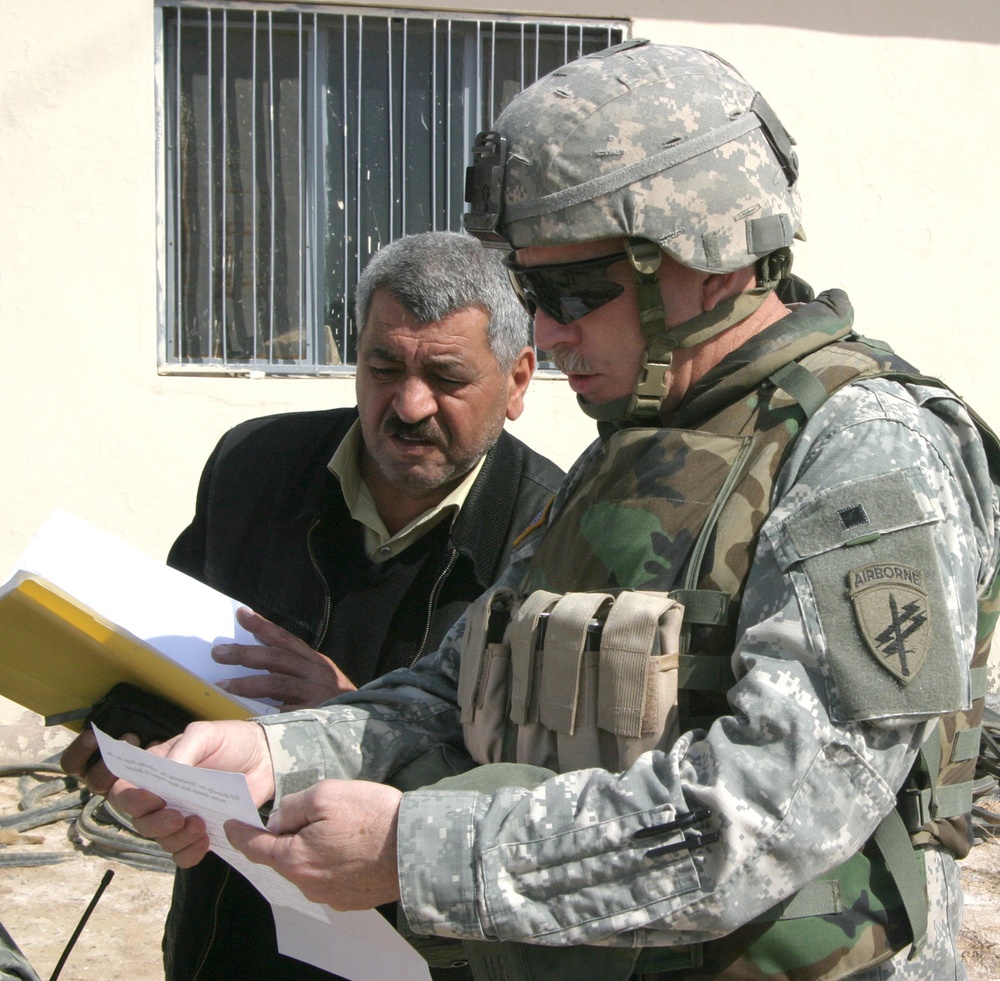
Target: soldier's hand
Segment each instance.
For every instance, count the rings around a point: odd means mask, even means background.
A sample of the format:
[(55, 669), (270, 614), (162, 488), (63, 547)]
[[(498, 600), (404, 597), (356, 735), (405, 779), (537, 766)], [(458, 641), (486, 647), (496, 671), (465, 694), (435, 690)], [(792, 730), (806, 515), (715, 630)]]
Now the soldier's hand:
[(245, 607), (237, 610), (237, 619), (263, 646), (231, 644), (218, 645), (212, 649), (212, 656), (217, 662), (264, 670), (269, 673), (237, 677), (225, 681), (219, 685), (234, 695), (256, 699), (272, 699), (284, 710), (315, 707), (343, 692), (355, 690), (356, 686), (329, 658), (311, 648), (305, 642)]
[[(150, 753), (191, 765), (244, 774), (254, 803), (259, 807), (274, 797), (275, 789), (273, 768), (263, 728), (252, 721), (194, 722), (179, 736), (151, 748)], [(129, 814), (137, 831), (146, 837), (154, 839), (170, 854), (177, 865), (186, 868), (198, 863), (209, 849), (209, 841), (203, 819), (195, 815), (186, 816), (168, 807), (157, 795), (137, 787), (124, 780), (117, 780), (107, 795), (112, 806)]]
[(340, 910), (365, 909), (399, 899), (397, 848), (398, 811), (402, 794), (393, 787), (364, 781), (324, 780), (305, 790), (285, 796), (270, 817), (267, 832), (236, 821), (225, 822), (228, 841), (252, 861), (269, 866), (294, 883), (309, 900)]

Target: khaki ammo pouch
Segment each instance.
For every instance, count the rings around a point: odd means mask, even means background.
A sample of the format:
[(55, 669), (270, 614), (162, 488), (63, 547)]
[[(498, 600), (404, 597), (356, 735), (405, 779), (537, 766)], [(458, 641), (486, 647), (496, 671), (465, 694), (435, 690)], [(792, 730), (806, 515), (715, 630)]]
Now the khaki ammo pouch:
[(680, 636), (684, 607), (664, 593), (635, 591), (551, 593), (540, 589), (519, 602), (511, 589), (497, 588), (482, 597), (468, 609), (458, 692), (466, 749), (480, 763), (509, 762), (528, 763), (561, 772), (596, 766), (614, 772), (625, 770), (645, 751), (669, 748), (678, 736), (677, 692)]

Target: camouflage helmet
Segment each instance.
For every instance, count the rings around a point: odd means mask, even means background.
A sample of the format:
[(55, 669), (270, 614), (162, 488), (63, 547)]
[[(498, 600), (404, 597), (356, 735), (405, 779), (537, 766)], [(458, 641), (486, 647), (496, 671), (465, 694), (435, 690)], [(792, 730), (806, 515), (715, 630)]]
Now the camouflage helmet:
[(507, 242), (512, 248), (557, 245), (622, 236), (650, 241), (683, 265), (709, 273), (725, 273), (751, 265), (771, 253), (790, 246), (800, 224), (797, 166), (791, 138), (759, 93), (730, 65), (712, 53), (688, 47), (659, 45), (639, 38), (581, 58), (542, 78), (518, 95), (498, 117), (492, 132), (479, 134), (468, 175), (466, 229), (481, 238)]

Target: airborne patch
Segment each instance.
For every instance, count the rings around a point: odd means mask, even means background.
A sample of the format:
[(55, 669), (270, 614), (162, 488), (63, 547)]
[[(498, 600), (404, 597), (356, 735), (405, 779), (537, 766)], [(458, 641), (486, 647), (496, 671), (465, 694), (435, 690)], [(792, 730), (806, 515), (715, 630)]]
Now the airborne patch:
[(930, 612), (921, 570), (900, 564), (874, 563), (849, 571), (848, 578), (850, 595), (861, 634), (875, 660), (905, 685), (915, 678), (926, 660), (931, 634)]

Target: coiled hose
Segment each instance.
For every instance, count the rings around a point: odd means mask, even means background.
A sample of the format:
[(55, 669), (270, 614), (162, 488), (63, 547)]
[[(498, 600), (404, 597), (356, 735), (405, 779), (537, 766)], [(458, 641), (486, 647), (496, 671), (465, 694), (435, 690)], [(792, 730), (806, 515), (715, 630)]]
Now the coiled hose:
[[(138, 835), (126, 816), (114, 810), (103, 797), (93, 795), (74, 778), (66, 775), (58, 764), (58, 755), (40, 762), (0, 765), (0, 778), (17, 777), (20, 800), (17, 812), (0, 816), (0, 832), (22, 832), (60, 822), (68, 823), (68, 834), (72, 840), (89, 842), (94, 852), (138, 868), (167, 872), (175, 870), (170, 857), (159, 845)], [(44, 852), (12, 851), (0, 842), (0, 868), (30, 867), (61, 862), (73, 857), (72, 852)]]

